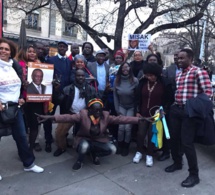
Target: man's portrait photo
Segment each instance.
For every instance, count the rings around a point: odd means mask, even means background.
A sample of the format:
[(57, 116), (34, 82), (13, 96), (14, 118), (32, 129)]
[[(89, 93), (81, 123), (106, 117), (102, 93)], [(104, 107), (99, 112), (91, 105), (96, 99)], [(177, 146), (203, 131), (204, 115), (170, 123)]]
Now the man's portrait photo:
[(41, 69), (34, 69), (31, 75), (32, 82), (28, 85), (27, 90), (27, 94), (45, 94), (46, 86), (42, 84), (43, 78), (44, 73), (43, 72)]
[(129, 45), (128, 50), (132, 50), (139, 49), (138, 44), (139, 46), (139, 41), (136, 39), (132, 39), (134, 40), (129, 40)]

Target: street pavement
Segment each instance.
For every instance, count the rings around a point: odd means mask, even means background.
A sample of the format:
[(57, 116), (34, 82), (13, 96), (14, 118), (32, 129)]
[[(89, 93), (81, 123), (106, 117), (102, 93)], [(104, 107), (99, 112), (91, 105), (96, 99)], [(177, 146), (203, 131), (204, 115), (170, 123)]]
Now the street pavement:
[[(35, 152), (36, 160), (36, 164), (45, 168), (44, 173), (37, 174), (35, 173), (24, 172), (21, 161), (19, 159), (15, 143), (10, 135), (9, 137), (3, 137), (0, 143), (0, 173), (3, 178), (0, 182), (0, 195), (86, 195), (125, 195), (129, 194), (142, 195), (214, 195), (215, 193), (215, 146), (205, 147), (207, 146), (196, 145), (198, 157), (201, 183), (192, 188), (184, 188), (180, 186), (181, 181), (185, 179), (188, 175), (186, 158), (184, 156), (184, 165), (182, 170), (171, 173), (164, 172), (165, 167), (173, 163), (171, 159), (161, 162), (157, 161), (155, 155), (154, 166), (150, 168), (145, 166), (145, 157), (139, 164), (135, 164), (131, 161), (135, 153), (135, 143), (131, 144), (130, 154), (126, 157), (118, 155), (114, 155), (102, 158), (100, 166), (93, 165), (90, 158), (86, 158), (84, 165), (80, 171), (72, 171), (72, 166), (77, 156), (75, 151), (69, 147), (65, 153), (58, 157), (54, 157), (53, 153), (47, 153), (44, 151), (44, 139), (39, 140), (43, 148), (43, 152)], [(55, 143), (53, 145), (53, 152), (56, 148)]]

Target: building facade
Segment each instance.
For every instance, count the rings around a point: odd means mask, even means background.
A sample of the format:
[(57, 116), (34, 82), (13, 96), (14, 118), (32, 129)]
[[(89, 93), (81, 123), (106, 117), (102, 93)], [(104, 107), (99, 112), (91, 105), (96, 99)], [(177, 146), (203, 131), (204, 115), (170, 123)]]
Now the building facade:
[[(66, 41), (70, 44), (77, 43), (81, 45), (85, 42), (87, 37), (86, 32), (82, 30), (79, 26), (72, 24), (74, 23), (67, 22), (63, 19), (53, 3), (47, 6), (34, 11), (27, 15), (22, 11), (18, 9), (14, 8), (9, 8), (8, 4), (9, 0), (5, 0), (3, 6), (4, 10), (3, 17), (3, 37), (10, 39), (17, 42), (19, 38), (20, 28), (22, 19), (25, 19), (26, 30), (27, 40), (28, 43), (41, 42), (48, 41), (51, 46), (56, 46), (56, 43), (60, 40)], [(84, 11), (84, 7), (80, 4), (77, 12), (81, 18)]]

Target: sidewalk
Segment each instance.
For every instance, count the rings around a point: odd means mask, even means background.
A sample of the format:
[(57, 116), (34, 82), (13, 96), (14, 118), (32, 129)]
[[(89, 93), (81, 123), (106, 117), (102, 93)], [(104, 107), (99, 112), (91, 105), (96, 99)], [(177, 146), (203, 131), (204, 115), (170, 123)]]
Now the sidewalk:
[[(143, 160), (138, 164), (132, 163), (132, 159), (135, 152), (135, 144), (131, 144), (131, 151), (129, 156), (123, 157), (117, 155), (101, 158), (101, 166), (94, 166), (91, 161), (87, 157), (84, 165), (81, 170), (75, 172), (72, 170), (72, 166), (75, 161), (76, 154), (74, 150), (69, 148), (66, 152), (59, 157), (54, 157), (52, 153), (47, 153), (43, 150), (42, 152), (35, 152), (36, 159), (36, 163), (46, 169), (43, 174), (28, 173), (23, 171), (22, 164), (18, 158), (16, 146), (11, 136), (9, 137), (4, 137), (0, 143), (0, 152), (1, 156), (0, 165), (0, 173), (4, 179), (0, 183), (0, 195), (40, 195), (44, 194), (51, 195), (101, 195), (122, 195), (132, 194), (139, 195), (210, 195), (214, 194), (215, 188), (214, 182), (215, 180), (215, 146), (208, 147), (197, 145), (197, 149), (201, 183), (192, 188), (187, 189), (180, 186), (181, 181), (185, 179), (188, 176), (186, 159), (184, 157), (184, 166), (182, 171), (177, 171), (173, 173), (165, 173), (164, 168), (172, 163), (171, 159), (161, 162), (154, 160), (154, 166), (150, 168), (145, 166), (145, 160)], [(56, 148), (53, 143), (53, 152)], [(43, 139), (40, 143), (44, 143)], [(44, 150), (44, 145), (41, 144)]]

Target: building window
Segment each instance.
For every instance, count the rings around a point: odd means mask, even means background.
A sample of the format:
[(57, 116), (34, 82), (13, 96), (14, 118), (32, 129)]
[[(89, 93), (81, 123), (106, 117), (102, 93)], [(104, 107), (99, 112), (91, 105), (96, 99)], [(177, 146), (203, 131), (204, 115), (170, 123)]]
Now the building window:
[(32, 13), (26, 16), (26, 27), (31, 29), (40, 30), (42, 29), (38, 26), (39, 18), (39, 12), (37, 13)]
[(65, 22), (65, 32), (64, 30), (63, 35), (68, 36), (77, 37), (78, 28), (75, 26), (74, 25), (74, 24), (67, 22)]

